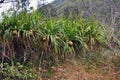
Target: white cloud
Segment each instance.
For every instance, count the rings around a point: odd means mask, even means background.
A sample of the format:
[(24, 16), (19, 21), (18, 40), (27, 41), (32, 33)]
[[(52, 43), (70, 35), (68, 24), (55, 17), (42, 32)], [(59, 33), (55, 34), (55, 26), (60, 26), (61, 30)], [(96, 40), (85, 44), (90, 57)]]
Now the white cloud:
[(2, 17), (2, 12), (5, 12), (10, 9), (11, 5), (11, 3), (5, 3), (7, 4), (2, 3), (1, 5), (0, 3), (0, 21)]
[(0, 11), (1, 12), (2, 12), (9, 9), (11, 5), (10, 3), (5, 3), (7, 4), (0, 4), (0, 8), (1, 6)]
[[(38, 1), (39, 1), (41, 0), (31, 0), (31, 2), (30, 6), (33, 6), (34, 9), (38, 8), (37, 7)], [(45, 3), (50, 3), (55, 0), (45, 0)], [(43, 2), (41, 2), (41, 3), (42, 3)]]
[[(12, 4), (10, 3), (4, 3), (0, 4), (0, 15), (1, 17), (1, 13), (6, 11), (11, 8), (9, 7), (12, 7)], [(41, 1), (39, 0), (30, 0), (30, 6), (32, 6), (35, 10), (37, 7), (38, 1)], [(55, 0), (45, 0), (46, 3), (50, 3), (51, 2)]]
[(55, 0), (47, 0), (48, 2), (49, 3)]
[[(0, 21), (2, 17), (2, 12), (7, 12), (5, 11), (9, 10), (12, 6), (13, 8), (12, 3), (1, 3), (0, 6)], [(30, 0), (30, 6), (34, 8), (34, 9), (38, 9), (37, 8), (38, 1), (41, 1), (39, 0)], [(50, 3), (55, 0), (45, 0), (45, 3)]]

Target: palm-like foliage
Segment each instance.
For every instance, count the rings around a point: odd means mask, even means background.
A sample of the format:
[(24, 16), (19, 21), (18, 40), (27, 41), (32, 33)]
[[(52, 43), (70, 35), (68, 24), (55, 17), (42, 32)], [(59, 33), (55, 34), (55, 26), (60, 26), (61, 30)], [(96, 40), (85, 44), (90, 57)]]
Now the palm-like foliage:
[[(82, 19), (82, 18), (71, 21), (70, 19), (59, 18), (52, 18), (48, 19), (41, 17), (41, 15), (39, 13), (35, 12), (28, 14), (23, 13), (25, 12), (21, 12), (20, 14), (16, 16), (14, 15), (10, 17), (4, 17), (3, 21), (0, 23), (1, 41), (2, 43), (3, 39), (5, 43), (8, 42), (10, 43), (16, 41), (19, 43), (20, 48), (23, 53), (21, 54), (25, 54), (27, 51), (27, 54), (23, 56), (26, 57), (26, 55), (31, 55), (34, 57), (35, 57), (34, 53), (38, 53), (37, 56), (38, 60), (40, 60), (39, 64), (40, 63), (45, 61), (44, 60), (50, 61), (52, 59), (53, 62), (55, 62), (57, 58), (62, 59), (69, 56), (79, 54), (81, 53), (81, 50), (86, 49), (93, 49), (94, 46), (100, 44), (105, 44), (105, 32), (102, 25), (97, 21), (95, 20), (88, 20)], [(15, 49), (15, 48), (13, 44), (9, 44), (10, 46), (12, 45), (13, 47), (13, 53)], [(13, 31), (16, 30), (16, 36), (13, 35)], [(18, 38), (15, 38), (16, 37)], [(16, 40), (13, 40), (14, 39)]]

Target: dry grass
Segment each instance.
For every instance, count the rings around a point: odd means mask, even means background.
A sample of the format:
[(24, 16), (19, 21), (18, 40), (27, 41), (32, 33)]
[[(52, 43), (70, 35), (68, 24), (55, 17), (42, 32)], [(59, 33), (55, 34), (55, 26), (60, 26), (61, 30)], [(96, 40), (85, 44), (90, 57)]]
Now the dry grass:
[[(92, 64), (88, 63), (90, 64), (86, 63), (86, 65), (81, 59), (77, 59), (71, 60), (72, 59), (67, 60), (63, 63), (62, 64), (58, 64), (55, 68), (55, 66), (52, 66), (50, 71), (46, 71), (45, 73), (45, 70), (43, 70), (46, 75), (47, 73), (47, 76), (44, 76), (44, 78), (40, 80), (120, 80), (120, 69), (118, 69), (118, 67), (120, 67), (118, 64), (119, 64), (120, 60), (120, 58), (118, 57), (114, 57), (114, 58), (108, 61), (103, 61), (102, 63), (98, 62), (95, 62), (98, 64)], [(116, 69), (117, 68), (117, 71)]]

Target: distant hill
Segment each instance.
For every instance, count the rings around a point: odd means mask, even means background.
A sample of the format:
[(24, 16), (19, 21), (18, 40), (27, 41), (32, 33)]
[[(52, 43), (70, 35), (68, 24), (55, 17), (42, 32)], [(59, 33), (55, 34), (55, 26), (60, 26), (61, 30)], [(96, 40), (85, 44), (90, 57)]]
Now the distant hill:
[[(71, 11), (78, 7), (78, 3), (76, 2), (76, 0), (56, 0), (51, 4), (55, 6), (57, 14), (61, 14), (61, 13), (68, 13), (68, 10)], [(68, 14), (65, 14), (68, 15)], [(67, 10), (67, 9), (69, 9)]]
[(71, 17), (71, 14), (74, 18), (77, 14), (77, 16), (83, 16), (81, 17), (85, 18), (89, 16), (93, 15), (104, 24), (108, 24), (107, 25), (111, 26), (111, 28), (115, 28), (115, 30), (120, 30), (120, 0), (56, 0), (51, 3), (47, 5), (45, 5), (41, 8), (37, 9), (42, 12), (47, 16), (49, 17), (50, 16), (56, 17), (56, 16), (60, 17), (58, 16), (65, 15), (67, 17), (69, 17), (69, 14)]
[[(93, 3), (92, 4), (89, 2), (90, 0), (56, 0), (51, 3), (47, 5), (46, 5), (39, 9), (40, 10), (45, 10), (45, 14), (46, 12), (49, 13), (47, 12), (51, 13), (48, 15), (53, 15), (54, 13), (54, 16), (58, 16), (63, 15), (63, 14), (68, 16), (70, 14), (75, 15), (79, 15), (85, 17), (89, 16), (89, 15), (93, 14), (93, 11), (96, 15), (96, 12), (100, 12), (96, 10), (98, 9), (96, 9), (94, 10), (92, 5), (94, 4), (95, 5), (94, 7), (96, 8), (95, 6), (98, 6), (98, 7), (103, 4), (101, 1), (95, 0), (91, 0)], [(100, 8), (99, 10), (101, 10)]]
[[(56, 0), (51, 3), (47, 5), (44, 5), (42, 8), (38, 9), (46, 14), (47, 11), (47, 15), (52, 15), (54, 14), (54, 16), (59, 16), (64, 14), (65, 15), (69, 15), (71, 13), (74, 15), (80, 13), (81, 11), (84, 7), (82, 7), (84, 5), (81, 4), (81, 0)], [(78, 6), (81, 5), (82, 5), (82, 6)], [(49, 14), (48, 13), (49, 11)]]

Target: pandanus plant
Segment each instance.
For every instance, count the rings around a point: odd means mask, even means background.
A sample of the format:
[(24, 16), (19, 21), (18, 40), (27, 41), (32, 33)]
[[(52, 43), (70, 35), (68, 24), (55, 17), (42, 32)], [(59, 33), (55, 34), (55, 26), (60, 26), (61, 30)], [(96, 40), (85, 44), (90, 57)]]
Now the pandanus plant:
[[(61, 18), (52, 18), (48, 19), (41, 17), (37, 12), (29, 13), (31, 14), (26, 14), (21, 12), (19, 15), (16, 15), (9, 18), (10, 17), (5, 17), (2, 22), (3, 23), (0, 23), (1, 40), (4, 40), (5, 44), (7, 42), (12, 43), (16, 42), (16, 44), (17, 46), (14, 46), (12, 50), (13, 52), (17, 52), (19, 51), (22, 53), (27, 53), (23, 56), (26, 56), (31, 55), (34, 59), (35, 55), (37, 57), (40, 64), (47, 61), (47, 65), (48, 64), (50, 64), (56, 62), (58, 58), (59, 60), (64, 58), (71, 57), (74, 55), (77, 56), (76, 54), (80, 54), (81, 52), (81, 50), (86, 49), (88, 50), (93, 49), (93, 48), (97, 43), (102, 44), (100, 43), (104, 44), (105, 39), (104, 30), (102, 29), (102, 25), (100, 25), (100, 23), (94, 20), (86, 20), (81, 18), (79, 19), (73, 20)], [(9, 46), (11, 46), (10, 43)], [(19, 44), (19, 48), (18, 45), (18, 43)], [(34, 53), (34, 54), (32, 54), (30, 53)], [(35, 54), (35, 53), (39, 53), (37, 54)], [(14, 38), (15, 40), (12, 39)], [(33, 58), (32, 60), (34, 60)], [(44, 61), (45, 59), (46, 61)], [(13, 44), (12, 45), (13, 47)], [(14, 51), (15, 50), (17, 51)], [(49, 61), (51, 62), (48, 62)]]
[[(12, 41), (12, 26), (15, 26), (16, 24), (15, 19), (16, 21), (16, 17), (14, 16), (13, 16), (10, 18), (6, 16), (4, 16), (2, 22), (0, 24), (0, 38), (1, 46), (0, 44), (1, 48), (1, 52), (2, 52), (0, 56), (2, 57), (2, 62), (4, 62), (4, 59), (8, 60), (6, 61), (11, 60), (13, 52), (11, 44), (13, 44), (9, 42)], [(1, 56), (2, 55), (4, 56)]]
[(88, 50), (92, 49), (91, 50), (93, 49), (93, 45), (94, 47), (97, 43), (99, 45), (100, 44), (105, 44), (105, 40), (106, 42), (105, 38), (106, 34), (105, 35), (105, 30), (102, 28), (105, 27), (98, 22), (99, 21), (93, 20), (89, 20), (81, 19), (78, 21), (77, 19), (77, 25), (76, 26), (79, 31), (79, 34), (81, 42), (82, 43), (84, 48)]
[(1, 42), (5, 45), (3, 46), (5, 54), (9, 57), (10, 57), (9, 55), (13, 56), (12, 54), (15, 52), (14, 56), (18, 57), (20, 59), (24, 57), (24, 53), (27, 53), (24, 51), (29, 50), (30, 50), (30, 52), (32, 51), (32, 47), (30, 46), (34, 46), (30, 43), (32, 42), (33, 43), (32, 39), (33, 40), (32, 36), (33, 38), (34, 36), (34, 31), (33, 31), (31, 26), (29, 25), (32, 25), (30, 18), (32, 18), (28, 15), (25, 15), (25, 14), (21, 12), (20, 14), (16, 16), (17, 15), (14, 15), (10, 17), (5, 16), (0, 24), (1, 28), (0, 26), (1, 30), (0, 28)]
[(79, 43), (81, 43), (79, 39), (78, 32), (79, 32), (77, 28), (74, 24), (75, 24), (75, 22), (68, 19), (69, 20), (64, 20), (64, 22), (62, 23), (64, 23), (62, 27), (64, 31), (63, 33), (64, 37), (63, 37), (66, 44), (65, 44), (64, 48), (63, 52), (64, 51), (63, 53), (66, 55), (67, 53), (67, 57), (69, 55), (74, 55), (72, 54), (76, 55), (76, 53), (77, 53), (75, 49), (79, 47), (77, 46), (81, 46), (81, 44)]
[(61, 30), (59, 26), (57, 26), (56, 21), (53, 19), (54, 20), (50, 19), (45, 21), (44, 21), (40, 24), (39, 24), (38, 28), (40, 25), (40, 27), (37, 32), (37, 33), (40, 37), (40, 40), (38, 40), (42, 43), (38, 43), (41, 45), (41, 51), (40, 56), (42, 57), (41, 59), (41, 61), (43, 57), (44, 59), (44, 60), (48, 61), (48, 65), (50, 63), (56, 62), (56, 58), (58, 54), (59, 50), (60, 38)]

